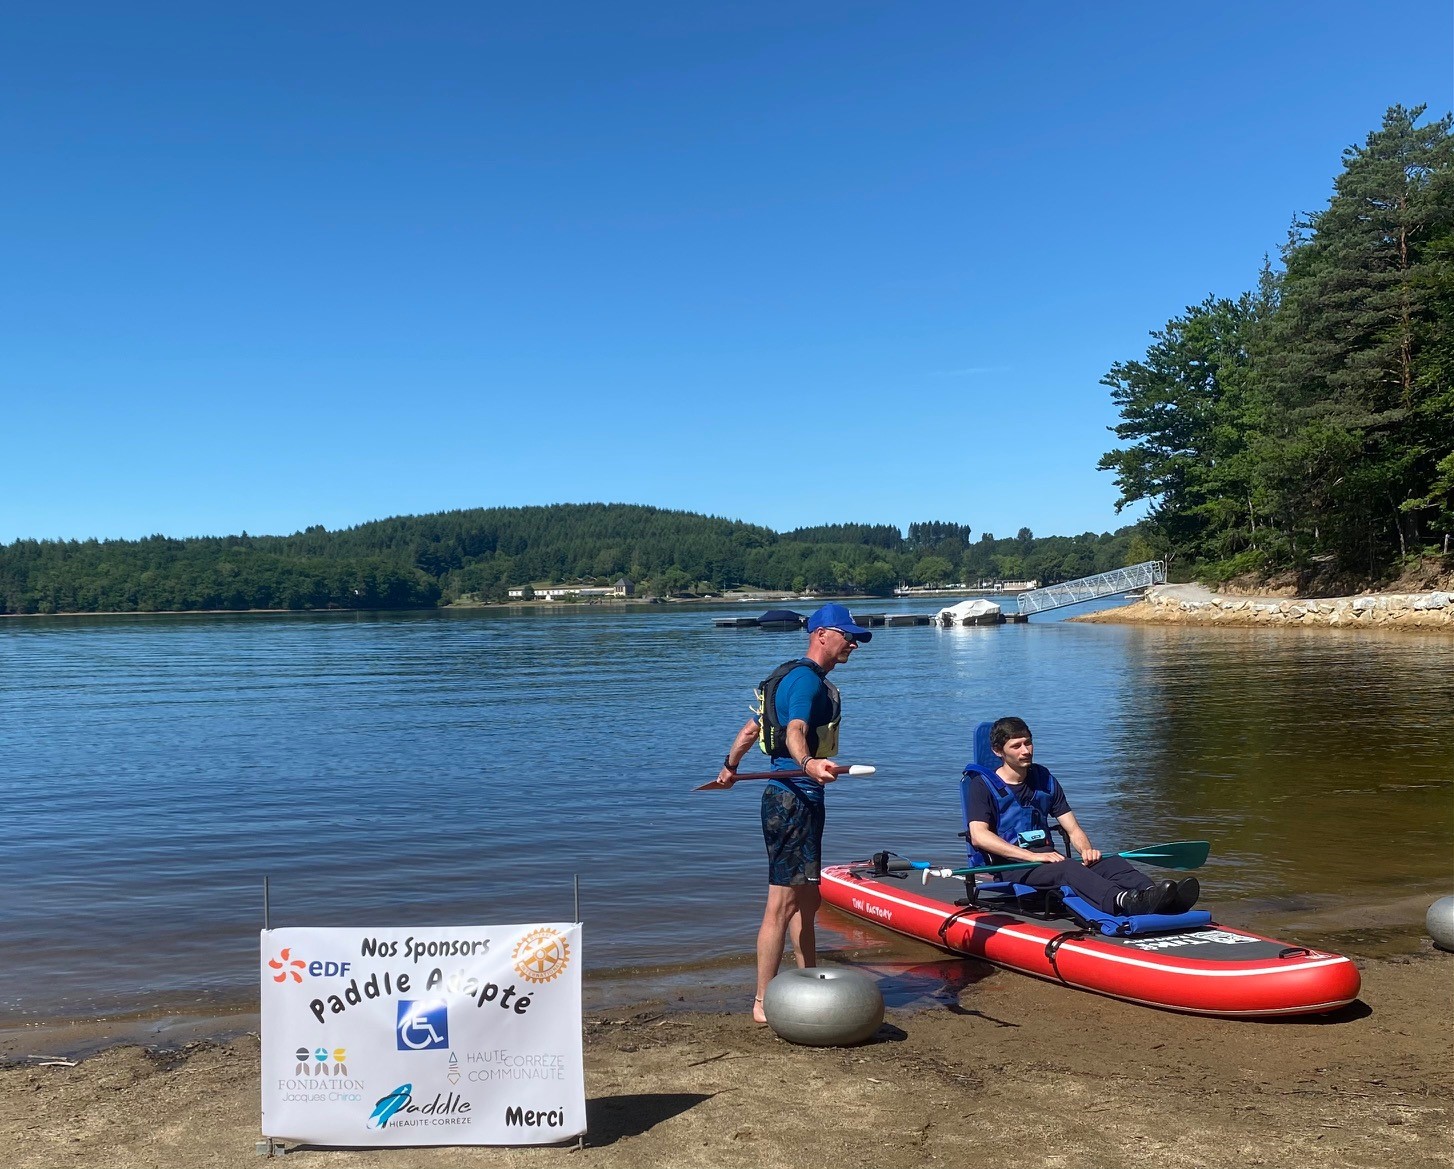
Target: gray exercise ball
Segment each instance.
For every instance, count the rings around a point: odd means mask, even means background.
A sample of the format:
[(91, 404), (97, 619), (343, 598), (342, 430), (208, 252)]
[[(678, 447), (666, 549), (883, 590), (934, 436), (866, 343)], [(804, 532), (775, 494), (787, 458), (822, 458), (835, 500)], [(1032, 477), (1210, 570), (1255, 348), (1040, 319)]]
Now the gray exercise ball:
[(816, 967), (807, 969), (790, 969), (779, 974), (768, 985), (763, 1001), (763, 1009), (770, 1026), (777, 1035), (790, 1042), (813, 1046), (847, 1046), (863, 1042), (875, 1034), (884, 1019), (884, 1001), (876, 981), (862, 972), (853, 969)]
[(1426, 928), (1436, 947), (1448, 951), (1454, 951), (1454, 896), (1445, 896), (1435, 901), (1428, 910), (1426, 916)]

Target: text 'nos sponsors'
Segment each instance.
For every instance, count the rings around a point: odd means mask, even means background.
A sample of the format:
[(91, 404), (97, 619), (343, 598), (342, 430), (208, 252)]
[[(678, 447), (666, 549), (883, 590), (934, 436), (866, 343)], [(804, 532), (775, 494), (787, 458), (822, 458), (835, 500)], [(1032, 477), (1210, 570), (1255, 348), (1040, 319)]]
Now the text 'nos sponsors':
[[(320, 1025), (366, 1001), (415, 994), (471, 999), (479, 1009), (489, 1004), (516, 1015), (524, 1015), (532, 1008), (533, 995), (516, 981), (505, 984), (477, 977), (461, 969), (451, 971), (442, 966), (418, 969), (427, 960), (452, 957), (477, 957), (489, 952), (490, 939), (468, 938), (419, 940), (411, 936), (401, 941), (366, 937), (361, 942), (361, 958), (402, 958), (416, 968), (376, 971), (363, 978), (350, 974), (351, 963), (338, 961), (306, 961), (285, 949), (268, 963), (274, 981), (303, 983), (305, 975), (313, 979), (348, 979), (339, 991), (312, 998), (308, 1008)], [(512, 951), (512, 966), (522, 981), (532, 984), (551, 983), (567, 969), (570, 957), (568, 940), (556, 930), (542, 927), (523, 936)]]

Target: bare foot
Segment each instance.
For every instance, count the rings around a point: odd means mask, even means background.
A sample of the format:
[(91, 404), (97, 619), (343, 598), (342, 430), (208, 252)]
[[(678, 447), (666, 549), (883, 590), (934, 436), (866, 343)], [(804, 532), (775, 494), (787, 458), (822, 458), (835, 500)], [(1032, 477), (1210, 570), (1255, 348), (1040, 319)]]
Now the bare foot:
[(760, 1024), (767, 1024), (767, 1019), (763, 1007), (763, 1000), (761, 996), (754, 997), (753, 1012), (753, 1017), (756, 1022)]

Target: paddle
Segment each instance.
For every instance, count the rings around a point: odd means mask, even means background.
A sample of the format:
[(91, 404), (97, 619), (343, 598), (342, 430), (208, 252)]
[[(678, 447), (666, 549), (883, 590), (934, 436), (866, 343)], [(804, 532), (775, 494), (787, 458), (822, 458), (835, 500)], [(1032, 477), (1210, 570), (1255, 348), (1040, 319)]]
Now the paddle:
[[(737, 773), (734, 777), (735, 781), (767, 780), (785, 778), (807, 778), (807, 772), (800, 769), (747, 773)], [(847, 766), (834, 764), (831, 768), (836, 777), (846, 775), (851, 777), (870, 776), (876, 773), (876, 767), (869, 765), (851, 765)], [(694, 788), (694, 792), (707, 790), (724, 791), (729, 789), (720, 785), (714, 780)]]
[[(1209, 841), (1178, 841), (1110, 854), (1125, 859), (1146, 861), (1158, 867), (1181, 870), (1198, 868), (1207, 860), (1210, 850)], [(888, 871), (922, 870), (924, 883), (929, 876), (946, 877), (1005, 871), (1031, 867), (1035, 862), (1020, 861), (961, 868), (935, 867), (929, 862), (915, 861), (898, 858), (897, 864), (886, 859), (885, 866)]]

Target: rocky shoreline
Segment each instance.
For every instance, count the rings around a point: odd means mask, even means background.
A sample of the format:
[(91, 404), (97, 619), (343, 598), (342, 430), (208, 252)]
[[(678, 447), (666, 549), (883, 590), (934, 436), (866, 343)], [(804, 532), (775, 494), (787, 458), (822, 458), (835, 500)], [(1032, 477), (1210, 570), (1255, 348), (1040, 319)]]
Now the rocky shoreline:
[(1274, 597), (1215, 593), (1199, 585), (1154, 585), (1144, 598), (1130, 605), (1080, 616), (1072, 620), (1095, 623), (1228, 625), (1244, 627), (1269, 626), (1298, 627), (1443, 629), (1454, 633), (1454, 593), (1443, 591), (1412, 593), (1381, 593), (1331, 598)]

